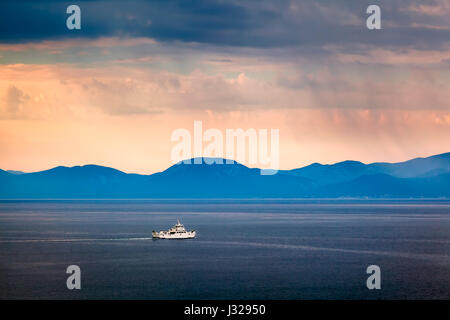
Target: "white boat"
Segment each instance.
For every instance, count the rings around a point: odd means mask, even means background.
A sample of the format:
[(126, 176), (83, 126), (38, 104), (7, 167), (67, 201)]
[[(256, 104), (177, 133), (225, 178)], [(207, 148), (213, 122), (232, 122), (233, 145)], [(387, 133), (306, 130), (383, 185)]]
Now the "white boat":
[(163, 231), (155, 232), (157, 231), (152, 231), (152, 236), (153, 238), (166, 239), (188, 239), (193, 238), (197, 235), (195, 230), (189, 231), (187, 231), (183, 225), (177, 219), (177, 224), (168, 230), (167, 231)]

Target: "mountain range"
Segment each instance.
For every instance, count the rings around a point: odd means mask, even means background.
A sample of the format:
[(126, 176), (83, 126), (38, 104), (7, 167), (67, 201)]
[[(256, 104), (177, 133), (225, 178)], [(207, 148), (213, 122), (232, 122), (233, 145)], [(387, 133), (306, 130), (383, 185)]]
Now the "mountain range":
[(376, 163), (366, 164), (356, 161), (345, 161), (329, 165), (315, 163), (305, 167), (289, 170), (280, 170), (276, 175), (261, 175), (259, 168), (249, 168), (236, 162), (232, 164), (208, 164), (203, 161), (199, 164), (176, 164), (161, 172), (149, 175), (129, 174), (112, 168), (95, 165), (68, 167), (61, 166), (48, 170), (30, 173), (0, 170), (0, 199), (94, 199), (145, 198), (316, 198), (450, 198), (450, 152), (425, 158), (416, 158), (408, 161), (396, 163)]

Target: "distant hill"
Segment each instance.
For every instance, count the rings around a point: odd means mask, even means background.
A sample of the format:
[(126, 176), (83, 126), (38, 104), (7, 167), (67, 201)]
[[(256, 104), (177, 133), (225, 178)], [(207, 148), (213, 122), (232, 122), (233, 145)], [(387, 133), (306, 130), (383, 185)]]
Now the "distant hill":
[(282, 170), (275, 175), (261, 175), (259, 169), (247, 167), (239, 163), (229, 164), (208, 164), (200, 158), (202, 164), (176, 164), (161, 172), (150, 175), (128, 174), (112, 168), (94, 165), (67, 167), (58, 167), (40, 172), (16, 174), (0, 170), (0, 199), (28, 198), (32, 199), (91, 198), (302, 198), (313, 197), (318, 198), (357, 197), (382, 198), (423, 198), (450, 197), (450, 152), (426, 158), (418, 158), (398, 163), (378, 163), (366, 164), (356, 161), (346, 161), (330, 165), (314, 164), (301, 168), (290, 170)]
[(409, 177), (416, 177), (421, 175), (425, 175), (431, 171), (440, 170), (450, 171), (450, 153), (445, 153), (443, 154), (437, 155), (425, 158), (417, 158), (403, 162), (395, 163), (374, 163), (369, 165), (369, 167), (381, 173), (389, 174), (398, 177), (408, 178)]
[(450, 173), (430, 177), (412, 178), (399, 178), (384, 174), (365, 175), (350, 181), (326, 186), (316, 190), (316, 194), (322, 197), (327, 197), (331, 198), (338, 197), (360, 197), (383, 198), (419, 198), (450, 197)]
[(302, 168), (285, 171), (291, 174), (302, 177), (308, 178), (314, 181), (316, 185), (324, 185), (341, 183), (352, 180), (365, 175), (386, 174), (394, 177), (403, 178), (425, 176), (431, 176), (450, 172), (450, 153), (446, 153), (425, 158), (417, 158), (403, 162), (395, 163), (378, 163), (366, 164), (356, 161), (345, 161), (330, 165), (324, 165), (316, 163)]
[(295, 176), (307, 178), (312, 180), (316, 186), (331, 184), (345, 181), (349, 181), (362, 175), (376, 173), (376, 172), (363, 163), (356, 161), (346, 161), (330, 165), (324, 165), (317, 163), (301, 168), (284, 172)]

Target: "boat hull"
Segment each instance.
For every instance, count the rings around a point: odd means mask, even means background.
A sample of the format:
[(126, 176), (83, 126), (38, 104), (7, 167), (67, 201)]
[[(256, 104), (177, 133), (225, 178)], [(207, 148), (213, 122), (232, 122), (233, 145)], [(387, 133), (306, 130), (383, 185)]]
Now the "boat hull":
[(179, 233), (170, 233), (162, 231), (158, 232), (153, 231), (152, 233), (152, 237), (156, 239), (190, 239), (195, 238), (196, 234), (196, 232), (194, 231)]

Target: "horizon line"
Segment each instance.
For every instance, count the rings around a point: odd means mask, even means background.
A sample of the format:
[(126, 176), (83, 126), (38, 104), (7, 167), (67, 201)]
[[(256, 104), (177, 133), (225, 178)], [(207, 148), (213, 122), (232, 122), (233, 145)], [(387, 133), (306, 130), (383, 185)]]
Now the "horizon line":
[[(14, 169), (0, 169), (6, 172), (13, 174), (15, 174), (11, 172), (20, 172), (23, 174), (36, 173), (50, 170), (61, 167), (66, 168), (70, 168), (92, 166), (107, 168), (119, 171), (126, 174), (151, 175), (163, 172), (168, 169), (176, 165), (182, 164), (185, 161), (197, 159), (201, 158), (204, 159), (220, 159), (224, 160), (224, 164), (239, 164), (246, 167), (250, 169), (262, 169), (255, 167), (250, 167), (237, 161), (237, 160), (220, 157), (191, 157), (170, 165), (163, 170), (147, 174), (138, 173), (134, 172), (128, 172), (117, 169), (112, 166), (100, 165), (92, 163), (77, 165), (70, 166), (60, 165), (46, 169), (36, 171), (28, 172), (23, 171)], [(389, 164), (401, 163), (413, 160), (424, 159), (450, 154), (450, 150), (449, 152), (445, 152), (431, 155), (427, 156), (420, 156), (396, 162), (389, 162), (385, 161), (379, 162), (373, 162), (367, 163), (356, 160), (349, 159), (332, 163), (325, 164), (318, 162), (313, 162), (307, 165), (299, 167), (295, 167), (290, 169), (266, 169), (268, 170), (287, 171), (304, 168), (312, 165), (317, 164), (325, 166), (330, 165), (335, 165), (340, 163), (349, 162), (356, 162), (361, 163), (365, 165), (378, 164), (384, 163)], [(206, 163), (205, 164), (203, 160), (201, 164), (212, 165)], [(228, 163), (225, 161), (233, 161), (233, 163)], [(195, 162), (190, 164), (196, 164)]]

